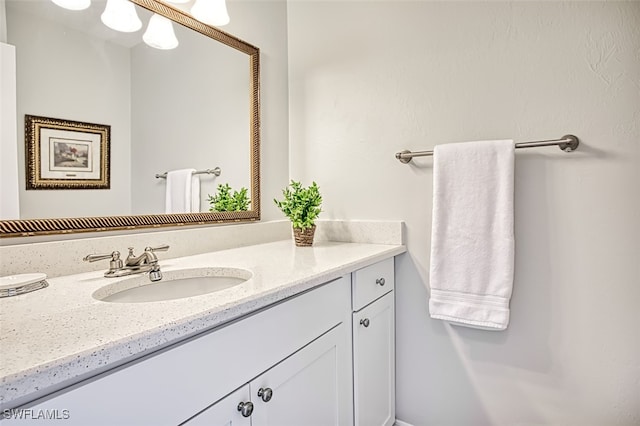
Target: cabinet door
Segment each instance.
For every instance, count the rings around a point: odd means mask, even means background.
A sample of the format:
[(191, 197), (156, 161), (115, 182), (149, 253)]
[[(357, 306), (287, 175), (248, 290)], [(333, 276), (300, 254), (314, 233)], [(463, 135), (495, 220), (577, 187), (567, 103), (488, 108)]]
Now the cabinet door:
[(350, 367), (349, 334), (345, 324), (340, 324), (251, 382), (250, 387), (255, 409), (252, 418), (252, 426), (311, 426), (352, 425), (352, 383), (350, 377)]
[(372, 426), (393, 425), (395, 418), (395, 344), (394, 321), (394, 293), (391, 292), (357, 312), (353, 314), (353, 338), (355, 421), (356, 426)]
[(227, 396), (191, 419), (181, 425), (188, 426), (251, 426), (251, 411), (250, 407), (243, 407), (243, 410), (239, 410), (240, 404), (252, 404), (250, 401), (250, 391), (249, 385), (246, 385)]

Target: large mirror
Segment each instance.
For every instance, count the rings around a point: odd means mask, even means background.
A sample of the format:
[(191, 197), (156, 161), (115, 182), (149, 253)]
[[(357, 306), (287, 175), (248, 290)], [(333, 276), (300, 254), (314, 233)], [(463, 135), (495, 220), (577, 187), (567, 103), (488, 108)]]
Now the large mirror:
[[(5, 0), (7, 24), (7, 42), (16, 47), (16, 109), (18, 136), (20, 220), (0, 220), (0, 237), (6, 237), (256, 220), (260, 219), (259, 149), (259, 49), (229, 34), (197, 21), (177, 6), (154, 0), (131, 0), (143, 25), (139, 31), (125, 34), (106, 27), (99, 19), (106, 6), (106, 0), (92, 0), (90, 8), (80, 11), (68, 11), (47, 0)], [(195, 168), (200, 190), (192, 189), (192, 209), (187, 214), (168, 209), (167, 200), (173, 196), (167, 187), (174, 189), (184, 182), (174, 172), (169, 183), (165, 173)], [(171, 19), (178, 46), (172, 49), (156, 49), (143, 42), (143, 34), (153, 14)], [(250, 204), (240, 211), (217, 211), (209, 199), (218, 193), (218, 185), (229, 185), (234, 192), (246, 188)], [(85, 169), (102, 167), (108, 165), (107, 188), (78, 185)], [(28, 184), (41, 169), (54, 162), (58, 169), (72, 172), (44, 177), (42, 186)], [(109, 130), (92, 142), (82, 124), (101, 126)], [(106, 156), (87, 155), (85, 149), (106, 150)], [(47, 132), (32, 123), (44, 121)], [(29, 150), (39, 147), (36, 155)]]

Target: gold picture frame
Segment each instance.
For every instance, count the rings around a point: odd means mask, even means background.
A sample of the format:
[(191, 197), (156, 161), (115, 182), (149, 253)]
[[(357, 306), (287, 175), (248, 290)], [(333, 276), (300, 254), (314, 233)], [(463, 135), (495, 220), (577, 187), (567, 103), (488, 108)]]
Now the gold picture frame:
[(26, 173), (26, 190), (98, 189), (110, 189), (110, 125), (88, 123), (30, 115), (25, 115)]

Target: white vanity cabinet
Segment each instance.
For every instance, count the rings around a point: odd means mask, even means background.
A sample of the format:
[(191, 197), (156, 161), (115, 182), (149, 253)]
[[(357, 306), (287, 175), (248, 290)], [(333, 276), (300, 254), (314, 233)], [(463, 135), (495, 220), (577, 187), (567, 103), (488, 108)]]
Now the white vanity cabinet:
[(64, 425), (98, 425), (273, 426), (391, 426), (395, 419), (394, 260), (389, 258), (259, 310), (75, 384), (19, 408), (21, 418), (9, 416), (0, 422), (5, 426), (49, 423), (44, 418), (65, 415)]
[(353, 350), (354, 404), (355, 424), (359, 426), (392, 426), (395, 421), (395, 331), (394, 308), (394, 259), (388, 259), (352, 273), (353, 301)]
[(341, 403), (342, 385), (340, 375), (345, 373), (341, 369), (339, 363), (345, 342), (342, 337), (347, 326), (341, 324), (247, 384), (185, 423), (185, 426), (248, 425), (257, 426), (322, 426), (351, 424), (351, 411), (347, 405)]

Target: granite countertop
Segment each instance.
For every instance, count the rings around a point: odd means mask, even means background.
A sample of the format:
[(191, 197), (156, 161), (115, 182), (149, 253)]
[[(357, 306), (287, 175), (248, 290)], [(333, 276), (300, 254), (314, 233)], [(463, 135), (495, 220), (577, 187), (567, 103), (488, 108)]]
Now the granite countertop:
[(214, 267), (247, 269), (253, 276), (240, 285), (209, 294), (174, 300), (140, 303), (113, 303), (98, 301), (91, 296), (97, 289), (121, 279), (103, 277), (103, 272), (92, 272), (49, 279), (49, 287), (23, 295), (0, 299), (0, 407), (12, 408), (82, 379), (224, 323), (384, 259), (403, 253), (406, 249), (402, 245), (320, 242), (309, 248), (298, 248), (288, 240), (165, 260), (159, 259), (163, 272), (191, 268)]

